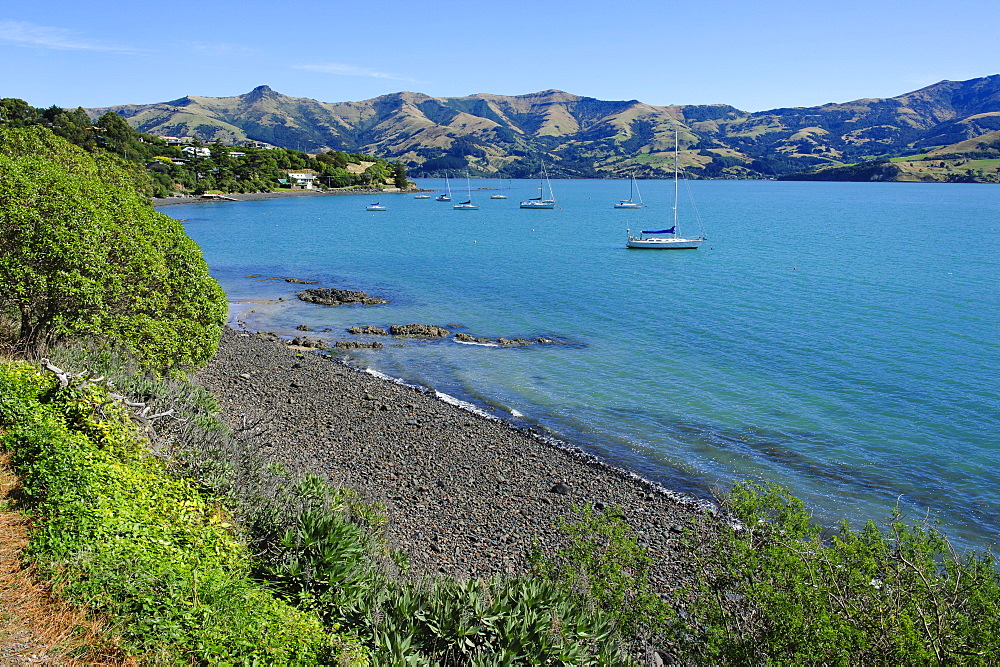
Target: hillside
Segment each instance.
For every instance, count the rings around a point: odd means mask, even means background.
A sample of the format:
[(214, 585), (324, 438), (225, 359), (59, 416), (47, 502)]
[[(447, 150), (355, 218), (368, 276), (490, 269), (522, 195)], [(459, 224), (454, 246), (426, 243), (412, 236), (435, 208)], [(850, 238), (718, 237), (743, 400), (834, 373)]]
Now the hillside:
[(637, 100), (605, 101), (554, 90), (515, 96), (481, 94), (441, 99), (414, 92), (400, 92), (358, 102), (326, 102), (283, 95), (264, 85), (232, 98), (190, 97), (151, 105), (126, 105), (87, 110), (95, 118), (110, 110), (122, 115), (138, 130), (159, 135), (196, 136), (203, 141), (235, 142), (251, 139), (308, 152), (339, 150), (402, 160), (412, 175), (432, 175), (469, 168), (473, 173), (530, 176), (543, 158), (551, 174), (570, 177), (637, 176), (662, 177), (670, 172), (674, 127), (680, 131), (681, 165), (689, 176), (707, 178), (752, 178), (771, 177), (828, 166), (836, 167), (876, 158), (892, 158), (924, 153), (1000, 130), (1000, 74), (961, 82), (945, 81), (896, 97), (858, 100), (811, 107), (785, 108), (749, 113), (727, 105), (648, 105)]

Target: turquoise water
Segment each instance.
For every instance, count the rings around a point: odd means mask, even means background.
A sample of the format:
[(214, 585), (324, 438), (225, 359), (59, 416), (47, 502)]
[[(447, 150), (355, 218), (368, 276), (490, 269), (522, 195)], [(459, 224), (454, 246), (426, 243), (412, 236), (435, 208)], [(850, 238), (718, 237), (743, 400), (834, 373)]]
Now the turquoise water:
[[(232, 300), (287, 300), (276, 304), (233, 305), (249, 328), (295, 334), (295, 324), (334, 329), (336, 339), (351, 339), (345, 327), (402, 323), (453, 324), (478, 337), (552, 337), (564, 344), (510, 349), (438, 341), (409, 343), (353, 354), (357, 363), (461, 398), (520, 423), (537, 427), (676, 490), (704, 498), (740, 479), (765, 479), (787, 484), (822, 518), (884, 519), (897, 502), (911, 521), (931, 512), (963, 546), (992, 547), (1000, 534), (1000, 323), (1000, 187), (985, 185), (814, 183), (700, 181), (681, 184), (681, 233), (705, 233), (710, 241), (693, 252), (625, 250), (625, 231), (669, 227), (672, 182), (641, 181), (646, 210), (614, 210), (611, 205), (628, 194), (628, 181), (552, 181), (559, 209), (518, 210), (518, 200), (537, 195), (537, 182), (514, 181), (507, 200), (490, 200), (490, 190), (473, 190), (480, 211), (453, 211), (450, 204), (399, 195), (380, 196), (387, 212), (366, 212), (367, 197), (317, 197), (167, 207), (163, 211), (183, 220)], [(286, 277), (317, 281), (319, 286), (360, 289), (389, 300), (386, 306), (329, 308), (298, 302)], [(464, 200), (464, 183), (452, 183), (456, 202)], [(420, 180), (421, 187), (440, 188), (444, 181)], [(473, 181), (475, 187), (496, 187), (496, 181)]]

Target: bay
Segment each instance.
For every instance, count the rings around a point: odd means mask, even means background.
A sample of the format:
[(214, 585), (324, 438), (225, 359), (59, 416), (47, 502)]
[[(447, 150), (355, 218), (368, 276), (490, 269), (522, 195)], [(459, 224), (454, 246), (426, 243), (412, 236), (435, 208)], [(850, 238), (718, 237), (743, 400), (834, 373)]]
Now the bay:
[[(507, 349), (444, 341), (384, 341), (384, 349), (352, 351), (352, 362), (456, 397), (518, 423), (531, 425), (665, 486), (707, 499), (741, 479), (768, 480), (789, 486), (823, 521), (885, 519), (897, 503), (910, 521), (937, 517), (960, 546), (994, 547), (1000, 531), (1000, 390), (996, 379), (1000, 364), (1000, 188), (988, 185), (695, 181), (682, 184), (679, 217), (683, 235), (705, 233), (710, 241), (693, 251), (625, 250), (625, 230), (661, 229), (671, 220), (672, 181), (639, 181), (646, 208), (634, 211), (611, 208), (630, 191), (627, 180), (554, 180), (555, 210), (520, 210), (517, 202), (537, 194), (537, 181), (512, 181), (507, 200), (489, 200), (497, 181), (471, 181), (479, 211), (454, 211), (449, 204), (405, 195), (379, 195), (386, 212), (366, 212), (364, 196), (323, 196), (165, 207), (164, 212), (182, 219), (233, 302), (233, 315), (252, 329), (296, 335), (295, 325), (307, 324), (328, 340), (350, 340), (349, 326), (423, 323), (452, 326), (473, 336), (547, 338), (560, 343)], [(389, 300), (385, 306), (322, 307), (297, 301), (292, 277), (326, 287), (361, 289)], [(456, 203), (463, 200), (465, 182), (451, 181)], [(444, 188), (444, 180), (418, 179), (425, 189)]]

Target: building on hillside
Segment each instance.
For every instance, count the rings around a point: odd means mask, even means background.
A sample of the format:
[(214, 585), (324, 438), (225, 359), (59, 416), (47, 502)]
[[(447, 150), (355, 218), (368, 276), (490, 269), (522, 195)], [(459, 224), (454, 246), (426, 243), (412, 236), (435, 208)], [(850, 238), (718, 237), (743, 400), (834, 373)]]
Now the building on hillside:
[(195, 158), (193, 157), (204, 158), (211, 157), (211, 150), (207, 147), (202, 147), (186, 146), (180, 150), (187, 158)]
[(195, 140), (191, 137), (184, 137), (162, 136), (157, 137), (165, 142), (169, 146), (180, 146), (188, 144)]
[(303, 169), (287, 173), (290, 187), (294, 189), (313, 189), (315, 181), (318, 175), (315, 171), (307, 169)]

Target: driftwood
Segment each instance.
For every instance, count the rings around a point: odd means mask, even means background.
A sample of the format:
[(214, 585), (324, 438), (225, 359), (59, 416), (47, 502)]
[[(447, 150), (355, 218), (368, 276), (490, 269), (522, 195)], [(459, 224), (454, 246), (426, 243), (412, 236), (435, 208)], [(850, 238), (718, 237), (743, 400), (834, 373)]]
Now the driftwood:
[[(57, 377), (60, 387), (65, 388), (72, 384), (79, 388), (85, 388), (91, 386), (103, 386), (112, 400), (118, 402), (127, 408), (133, 421), (147, 430), (150, 437), (151, 451), (154, 455), (164, 459), (169, 458), (154, 449), (157, 439), (153, 426), (155, 420), (166, 417), (172, 417), (179, 421), (185, 421), (174, 416), (175, 410), (171, 409), (155, 414), (148, 414), (153, 407), (143, 402), (133, 401), (123, 395), (113, 391), (111, 380), (102, 376), (95, 377), (91, 376), (89, 371), (75, 374), (59, 368), (51, 363), (49, 359), (43, 357), (40, 361), (45, 368)], [(97, 406), (98, 411), (111, 400), (103, 404)]]

